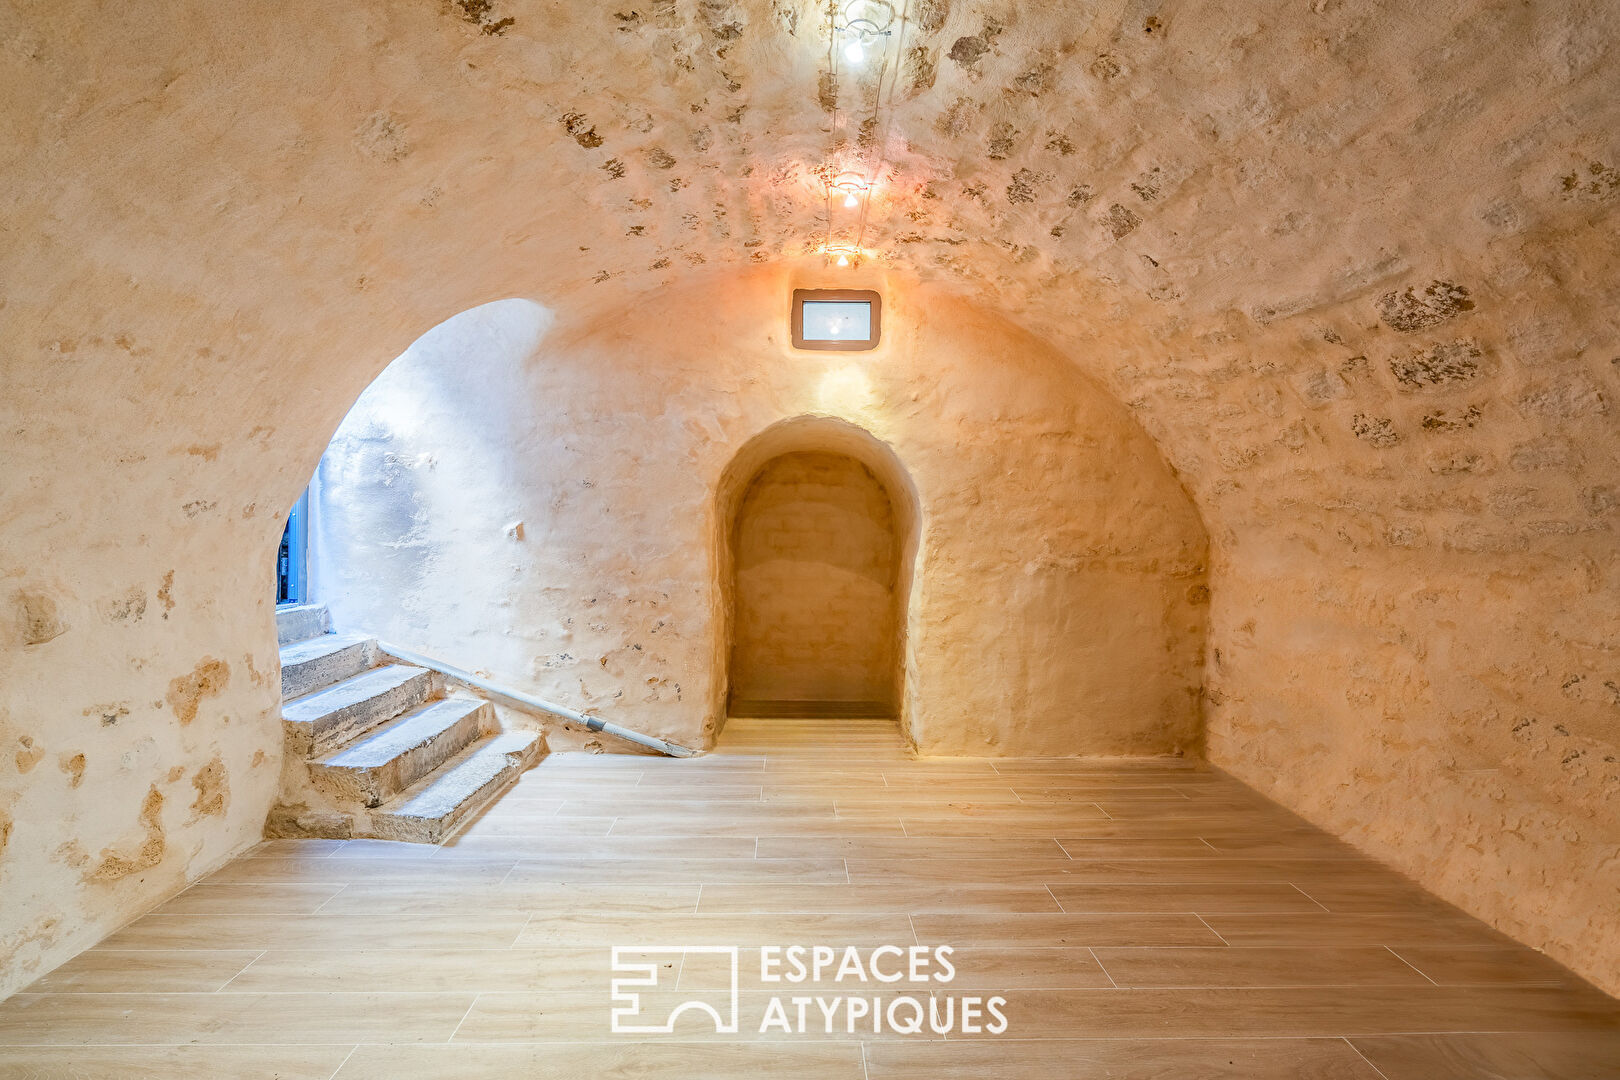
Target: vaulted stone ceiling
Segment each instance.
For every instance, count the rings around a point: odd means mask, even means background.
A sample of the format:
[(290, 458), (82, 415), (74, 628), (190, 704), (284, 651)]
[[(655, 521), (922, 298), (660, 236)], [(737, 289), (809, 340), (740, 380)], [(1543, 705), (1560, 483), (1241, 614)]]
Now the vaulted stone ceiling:
[[(1478, 399), (1430, 409), (1436, 388), (1532, 396), (1531, 414), (1595, 411), (1614, 340), (1572, 329), (1607, 300), (1614, 246), (1596, 242), (1620, 201), (1613, 7), (1601, 4), (1443, 3), (1384, 8), (1344, 2), (1007, 4), (909, 0), (892, 48), (901, 58), (879, 126), (860, 123), (874, 95), (871, 77), (829, 80), (828, 13), (820, 4), (766, 0), (582, 4), (426, 0), (398, 5), (278, 5), (275, 14), (184, 3), (136, 9), (52, 5), (49, 19), (13, 7), (6, 24), (8, 111), (9, 218), (50, 222), (44, 234), (13, 238), (34, 266), (48, 262), (50, 238), (182, 292), (209, 294), (286, 278), (303, 282), (309, 305), (334, 300), (333, 289), (424, 294), (419, 330), (460, 307), (514, 293), (573, 310), (610, 310), (632, 293), (750, 264), (815, 257), (827, 235), (823, 177), (841, 167), (881, 168), (864, 235), (869, 267), (954, 284), (1071, 348), (1085, 367), (1133, 403), (1185, 473), (1250, 463), (1277, 450), (1231, 410), (1273, 412), (1270, 435), (1381, 448), (1504, 417), (1474, 418)], [(1287, 389), (1284, 408), (1244, 400), (1250, 374)], [(1544, 367), (1590, 346), (1597, 362), (1569, 372)], [(203, 257), (149, 262), (197, 236)], [(1538, 365), (1546, 385), (1512, 386), (1521, 365)]]
[[(1328, 0), (1311, 4), (994, 4), (913, 0), (889, 50), (902, 60), (876, 128), (862, 123), (875, 94), (872, 69), (830, 77), (828, 18), (821, 4), (772, 2), (506, 6), (481, 1), (451, 4), (438, 41), (426, 42), (489, 106), (481, 121), (530, 125), (532, 195), (564, 204), (582, 250), (558, 288), (620, 280), (635, 288), (675, 281), (694, 266), (780, 259), (818, 250), (826, 236), (822, 178), (839, 167), (884, 163), (865, 243), (879, 263), (992, 290), (1005, 302), (1077, 287), (1105, 308), (1142, 299), (1201, 317), (1237, 312), (1263, 324), (1473, 260), (1549, 229), (1576, 226), (1620, 192), (1620, 172), (1583, 133), (1599, 137), (1617, 110), (1611, 81), (1598, 77), (1613, 45), (1603, 5), (1443, 4), (1400, 13)], [(385, 110), (362, 118), (354, 137), (362, 151), (391, 160), (437, 149), (410, 114)], [(453, 198), (454, 179), (423, 192), (425, 204)]]

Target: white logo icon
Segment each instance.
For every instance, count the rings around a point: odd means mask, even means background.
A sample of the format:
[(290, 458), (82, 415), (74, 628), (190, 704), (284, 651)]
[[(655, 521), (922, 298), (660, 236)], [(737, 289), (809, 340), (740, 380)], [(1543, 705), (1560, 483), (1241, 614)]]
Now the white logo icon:
[[(678, 1016), (687, 1011), (705, 1012), (713, 1019), (717, 1034), (737, 1033), (739, 1029), (738, 1013), (739, 949), (735, 946), (688, 946), (676, 948), (613, 946), (611, 960), (613, 972), (626, 972), (628, 977), (611, 979), (612, 1010), (611, 1031), (615, 1034), (673, 1034)], [(657, 987), (659, 965), (656, 959), (646, 959), (651, 954), (684, 954), (702, 953), (728, 956), (730, 963), (729, 1016), (722, 1016), (722, 1011), (708, 1001), (686, 1000), (672, 1009), (663, 1024), (638, 1024), (627, 1022), (637, 1019), (641, 1009), (641, 994), (632, 988), (642, 987), (652, 989)], [(639, 958), (635, 960), (622, 959), (622, 954), (631, 954)]]

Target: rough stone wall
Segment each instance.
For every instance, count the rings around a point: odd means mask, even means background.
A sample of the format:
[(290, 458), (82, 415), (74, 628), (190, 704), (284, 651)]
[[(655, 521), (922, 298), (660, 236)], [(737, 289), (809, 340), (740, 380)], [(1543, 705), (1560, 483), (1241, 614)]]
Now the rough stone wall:
[[(386, 371), (340, 428), (324, 460), (314, 526), (317, 590), (341, 628), (370, 631), (547, 698), (682, 743), (704, 745), (723, 715), (727, 640), (747, 641), (745, 601), (729, 640), (718, 548), (733, 525), (720, 496), (723, 474), (744, 445), (774, 424), (800, 416), (840, 417), (888, 445), (916, 488), (921, 539), (909, 596), (907, 719), (913, 739), (930, 754), (1196, 753), (1206, 600), (1204, 531), (1191, 504), (1128, 415), (1055, 354), (992, 314), (926, 287), (890, 288), (884, 344), (869, 354), (814, 354), (790, 349), (784, 307), (796, 277), (764, 270), (670, 294), (631, 312), (579, 325), (562, 319), (527, 353), (524, 335), (547, 321), (516, 300), (475, 310), (442, 325)], [(706, 314), (673, 339), (661, 330), (701, 303)], [(745, 544), (736, 550), (743, 574), (759, 572)]]
[(1614, 597), (1620, 584), (1613, 551), (1522, 553), (1506, 566), (1499, 557), (1451, 552), (1379, 552), (1377, 542), (1358, 553), (1290, 543), (1291, 550), (1216, 560), (1209, 712), (1210, 760), (1497, 925), (1614, 990), (1613, 969), (1600, 959), (1620, 952), (1616, 740), (1606, 712), (1613, 707)]
[(802, 452), (783, 455), (766, 464), (746, 490), (734, 527), (733, 639), (728, 680), (731, 701), (874, 702), (897, 707), (900, 631), (898, 578), (901, 546), (890, 496), (870, 470), (853, 459), (839, 454)]
[[(276, 516), (223, 491), (187, 487), (166, 507), (111, 493), (95, 497), (124, 525), (84, 529), (70, 546), (56, 532), (65, 510), (46, 493), (78, 483), (63, 475), (61, 458), (15, 448), (1, 457), (0, 516), (7, 531), (0, 566), (0, 994), (17, 988), (228, 859), (260, 831), (279, 765), (279, 686), (273, 642), (262, 641), (272, 606), (267, 559)], [(162, 433), (132, 436), (122, 445), (126, 460), (170, 462), (189, 456), (188, 443)], [(199, 517), (213, 518), (213, 528), (193, 528)]]
[[(1177, 384), (1176, 423), (1195, 415), (1211, 426), (1211, 445), (1181, 461), (1213, 522), (1213, 602), (1208, 694), (1210, 759), (1500, 927), (1615, 989), (1613, 957), (1620, 956), (1620, 615), (1620, 548), (1614, 534), (1620, 464), (1612, 413), (1620, 379), (1595, 312), (1609, 303), (1597, 282), (1616, 280), (1615, 258), (1575, 258), (1569, 281), (1530, 274), (1523, 250), (1512, 250), (1461, 284), (1450, 273), (1317, 310), (1307, 331), (1270, 331), (1240, 350), (1213, 343), (1178, 355), (1170, 371), (1127, 375), (1150, 429), (1164, 414), (1148, 402), (1172, 380)], [(1223, 372), (1253, 371), (1240, 387)]]
[[(238, 660), (273, 671), (265, 592), (276, 523), (359, 391), (428, 326), (500, 297), (527, 296), (580, 320), (717, 268), (791, 266), (826, 236), (821, 175), (883, 150), (864, 267), (838, 284), (867, 284), (875, 267), (973, 295), (1050, 342), (1131, 408), (1196, 498), (1211, 529), (1218, 661), (1211, 650), (1213, 756), (1335, 830), (1617, 991), (1614, 662), (1620, 7), (1598, 1), (1012, 3), (930, 0), (912, 6), (893, 123), (865, 131), (827, 106), (872, 82), (830, 85), (825, 37), (810, 1), (548, 6), (529, 2), (222, 5), (199, 0), (0, 7), (0, 717), (20, 737), (55, 746), (51, 720), (126, 699), (141, 728), (117, 722), (69, 741), (69, 771), (0, 772), (0, 891), (41, 881), (36, 899), (5, 909), (2, 992), (150, 903), (170, 886), (128, 875), (122, 892), (77, 884), (47, 854), (84, 830), (95, 852), (124, 829), (139, 850), (153, 784), (169, 838), (183, 789), (217, 754), (230, 778), (229, 821), (181, 826), (199, 854), (164, 843), (177, 878), (252, 840), (274, 774), (273, 687), (242, 682)], [(201, 699), (182, 740), (152, 704), (208, 657), (230, 663), (231, 686)], [(142, 743), (164, 753), (100, 789), (66, 781), (82, 752), (87, 775)], [(105, 624), (96, 605), (139, 588), (148, 614)]]

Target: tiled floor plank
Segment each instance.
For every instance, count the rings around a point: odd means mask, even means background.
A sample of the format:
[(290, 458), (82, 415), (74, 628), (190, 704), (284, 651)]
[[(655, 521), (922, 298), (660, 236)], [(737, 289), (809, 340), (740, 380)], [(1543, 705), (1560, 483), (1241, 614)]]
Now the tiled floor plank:
[[(732, 721), (715, 753), (696, 759), (557, 753), (451, 840), (438, 848), (376, 841), (267, 841), (0, 1005), (0, 1078), (285, 1076), (288, 1080), (618, 1076), (825, 1080), (1295, 1080), (1559, 1080), (1620, 1074), (1620, 1004), (1220, 773), (1182, 760), (912, 760), (894, 728), (871, 721)], [(810, 999), (899, 997), (939, 1002), (1003, 996), (1009, 1031), (899, 1034), (863, 1023), (824, 1030)], [(948, 945), (953, 978), (917, 984), (851, 977), (812, 984), (766, 979), (760, 948), (792, 945), (898, 958)], [(610, 1022), (613, 946), (657, 974), (637, 1013), (654, 1021), (687, 999), (729, 994), (732, 959), (711, 946), (736, 946), (742, 1025), (732, 1034), (689, 1011), (670, 1034), (613, 1035)], [(760, 1029), (772, 997), (804, 999), (812, 1024), (803, 1034)]]

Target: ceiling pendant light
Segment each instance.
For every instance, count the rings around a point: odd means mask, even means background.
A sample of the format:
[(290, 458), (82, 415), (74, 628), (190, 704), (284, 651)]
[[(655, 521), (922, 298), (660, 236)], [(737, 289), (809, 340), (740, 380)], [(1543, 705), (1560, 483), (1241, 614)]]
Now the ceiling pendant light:
[(851, 0), (842, 8), (841, 21), (835, 23), (835, 34), (843, 43), (843, 58), (854, 67), (864, 63), (870, 53), (883, 51), (894, 17), (894, 7), (884, 0)]
[(861, 203), (861, 198), (869, 192), (870, 186), (861, 174), (851, 172), (840, 173), (829, 185), (829, 199), (834, 192), (843, 193), (842, 206), (847, 209), (858, 209)]
[(837, 267), (846, 268), (858, 265), (863, 252), (858, 248), (840, 245), (829, 245), (824, 248), (824, 256)]

